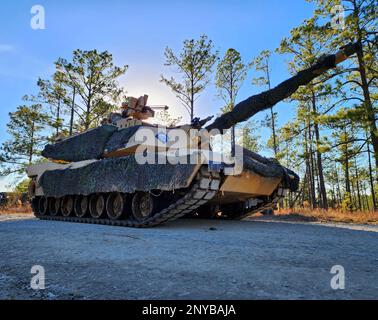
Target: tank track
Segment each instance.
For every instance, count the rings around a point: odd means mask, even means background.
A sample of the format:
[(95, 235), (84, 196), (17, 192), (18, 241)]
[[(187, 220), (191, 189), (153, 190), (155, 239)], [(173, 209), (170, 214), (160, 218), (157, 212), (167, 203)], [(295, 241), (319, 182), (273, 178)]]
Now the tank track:
[(215, 197), (219, 190), (220, 184), (220, 177), (219, 173), (208, 171), (207, 167), (201, 167), (201, 168), (191, 188), (187, 192), (187, 194), (159, 212), (143, 221), (136, 221), (129, 217), (124, 220), (98, 219), (91, 217), (84, 217), (80, 218), (75, 216), (66, 217), (62, 216), (40, 215), (34, 210), (34, 214), (38, 219), (47, 220), (71, 222), (108, 225), (128, 227), (141, 228), (153, 227), (162, 224), (166, 222), (175, 220), (192, 212), (202, 206)]
[[(183, 217), (188, 216), (197, 209), (205, 205), (217, 195), (219, 191), (221, 180), (219, 173), (213, 172), (209, 172), (206, 167), (202, 167), (197, 176), (192, 186), (184, 196), (144, 221), (136, 221), (129, 217), (124, 220), (112, 220), (108, 218), (98, 219), (91, 217), (84, 217), (80, 218), (75, 216), (66, 217), (62, 216), (40, 215), (34, 211), (34, 215), (38, 218), (42, 220), (62, 221), (67, 222), (95, 224), (140, 228), (145, 228), (157, 226), (167, 222), (173, 221)], [(275, 191), (272, 196), (266, 198), (259, 204), (243, 211), (237, 216), (233, 216), (228, 220), (241, 220), (259, 212), (270, 209), (279, 203), (285, 196), (288, 190), (280, 185)]]

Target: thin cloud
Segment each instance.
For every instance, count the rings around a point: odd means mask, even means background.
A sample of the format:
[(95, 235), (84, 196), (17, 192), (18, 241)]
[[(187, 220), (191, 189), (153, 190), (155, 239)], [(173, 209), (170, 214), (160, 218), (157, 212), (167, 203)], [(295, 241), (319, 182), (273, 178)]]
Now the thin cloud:
[(6, 44), (0, 44), (0, 53), (10, 52), (14, 51), (14, 47), (12, 45)]

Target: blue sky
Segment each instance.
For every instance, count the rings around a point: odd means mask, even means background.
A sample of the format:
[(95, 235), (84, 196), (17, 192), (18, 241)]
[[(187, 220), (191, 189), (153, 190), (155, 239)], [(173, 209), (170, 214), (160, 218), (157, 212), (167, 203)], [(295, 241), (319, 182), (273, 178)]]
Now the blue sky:
[[(53, 62), (59, 57), (70, 58), (73, 50), (77, 48), (107, 50), (113, 54), (116, 65), (129, 64), (129, 70), (120, 80), (130, 95), (138, 96), (145, 93), (150, 95), (150, 104), (168, 104), (174, 114), (186, 113), (169, 89), (159, 82), (160, 74), (170, 75), (172, 70), (164, 66), (164, 47), (169, 46), (175, 50), (179, 50), (184, 39), (197, 38), (204, 33), (208, 35), (222, 55), (229, 47), (237, 49), (247, 63), (263, 49), (275, 50), (282, 38), (289, 35), (290, 30), (312, 15), (313, 5), (303, 0), (249, 0), (226, 1), (222, 0), (182, 1), (164, 0), (112, 1), (86, 0), (76, 1), (70, 0), (30, 1), (22, 0), (12, 1), (1, 1), (0, 9), (0, 143), (7, 138), (6, 127), (9, 113), (22, 103), (21, 99), (24, 94), (36, 93), (36, 81), (38, 77), (49, 77), (53, 71)], [(196, 107), (196, 114), (202, 117), (218, 113), (222, 103), (216, 96), (215, 86), (211, 85), (198, 100)], [(289, 77), (285, 61), (288, 57), (274, 56), (272, 60), (272, 83), (275, 84)], [(37, 4), (44, 6), (46, 17), (46, 30), (33, 30), (30, 26), (32, 6)], [(293, 106), (282, 103), (275, 108), (279, 115), (279, 124), (284, 124), (293, 114)], [(238, 95), (239, 101), (261, 90), (251, 85), (252, 71)], [(3, 179), (0, 183), (0, 192), (8, 181)], [(267, 137), (267, 132), (262, 131), (263, 136)], [(262, 114), (256, 118), (262, 120)]]

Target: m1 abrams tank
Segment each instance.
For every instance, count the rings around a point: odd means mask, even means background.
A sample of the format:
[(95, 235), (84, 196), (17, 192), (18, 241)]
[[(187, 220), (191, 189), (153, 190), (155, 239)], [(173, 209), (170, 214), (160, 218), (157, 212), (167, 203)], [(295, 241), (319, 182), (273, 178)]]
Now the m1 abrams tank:
[(98, 127), (46, 146), (41, 155), (51, 161), (29, 166), (26, 173), (31, 179), (29, 190), (30, 200), (35, 216), (41, 219), (135, 227), (151, 227), (185, 216), (215, 218), (241, 219), (251, 214), (272, 208), (283, 199), (286, 193), (298, 190), (299, 178), (295, 173), (279, 164), (276, 160), (268, 159), (239, 147), (232, 158), (233, 162), (225, 161), (223, 155), (213, 151), (210, 145), (210, 137), (240, 122), (288, 97), (301, 85), (306, 84), (355, 52), (357, 45), (348, 45), (335, 55), (325, 56), (309, 69), (305, 70), (271, 90), (252, 97), (240, 103), (230, 112), (217, 118), (213, 123), (204, 128), (209, 119), (203, 121), (196, 119), (189, 125), (173, 128), (168, 128), (152, 125), (143, 121), (154, 115), (154, 110), (147, 106), (147, 95), (138, 99), (132, 98), (124, 104), (122, 113), (113, 113)]

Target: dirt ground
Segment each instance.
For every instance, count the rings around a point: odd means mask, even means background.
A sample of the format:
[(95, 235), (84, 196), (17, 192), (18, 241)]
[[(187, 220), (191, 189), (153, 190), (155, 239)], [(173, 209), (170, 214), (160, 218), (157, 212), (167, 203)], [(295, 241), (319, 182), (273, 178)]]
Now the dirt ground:
[[(378, 226), (328, 224), (282, 221), (276, 218), (260, 218), (238, 222), (232, 221), (204, 221), (183, 219), (154, 229), (134, 229), (36, 220), (27, 215), (0, 215), (0, 299), (378, 299)], [(44, 266), (46, 279), (44, 290), (33, 290), (30, 286), (32, 265)], [(345, 290), (335, 290), (331, 289), (330, 282), (333, 275), (329, 272), (334, 265), (342, 265), (345, 270)]]

